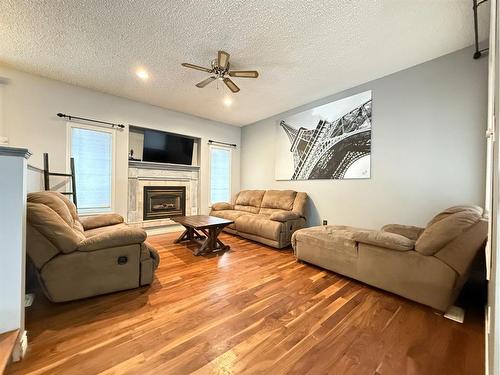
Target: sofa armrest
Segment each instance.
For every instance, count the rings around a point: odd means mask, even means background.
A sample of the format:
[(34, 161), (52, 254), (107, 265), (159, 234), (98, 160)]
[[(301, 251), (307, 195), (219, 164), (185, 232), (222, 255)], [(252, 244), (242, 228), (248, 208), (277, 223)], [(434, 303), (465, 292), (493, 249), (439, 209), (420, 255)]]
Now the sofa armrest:
[(396, 224), (387, 224), (380, 229), (383, 231), (401, 235), (411, 240), (416, 241), (424, 231), (424, 228), (413, 226), (404, 225)]
[(125, 227), (119, 229), (106, 231), (87, 238), (81, 242), (77, 248), (78, 251), (90, 251), (134, 244), (141, 244), (146, 240), (147, 236), (146, 232), (140, 228)]
[(400, 251), (408, 251), (414, 249), (415, 241), (411, 240), (404, 236), (398, 234), (382, 231), (376, 231), (365, 230), (361, 231), (355, 231), (352, 236), (353, 240), (358, 242), (377, 246), (388, 249)]
[(79, 220), (83, 226), (84, 230), (88, 230), (96, 228), (101, 227), (119, 224), (124, 222), (123, 217), (114, 213), (106, 214), (90, 216), (79, 217)]
[(297, 219), (301, 217), (300, 215), (294, 212), (290, 211), (282, 211), (280, 212), (276, 212), (270, 215), (270, 220), (282, 222), (287, 222), (285, 221)]
[(226, 202), (219, 202), (212, 204), (212, 205), (211, 209), (214, 211), (233, 210), (234, 208), (235, 207), (231, 204)]
[(306, 208), (308, 200), (308, 196), (306, 193), (302, 192), (297, 192), (296, 197), (293, 204), (292, 212), (296, 213), (297, 214), (301, 217), (306, 218), (305, 214), (306, 212)]

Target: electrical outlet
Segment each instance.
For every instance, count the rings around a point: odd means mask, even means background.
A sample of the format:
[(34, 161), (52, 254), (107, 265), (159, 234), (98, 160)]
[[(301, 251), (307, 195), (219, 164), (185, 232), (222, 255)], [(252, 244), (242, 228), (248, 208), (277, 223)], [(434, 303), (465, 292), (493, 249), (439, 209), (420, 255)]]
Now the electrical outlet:
[(323, 225), (325, 225), (325, 227), (328, 223), (328, 221), (327, 220), (323, 220)]

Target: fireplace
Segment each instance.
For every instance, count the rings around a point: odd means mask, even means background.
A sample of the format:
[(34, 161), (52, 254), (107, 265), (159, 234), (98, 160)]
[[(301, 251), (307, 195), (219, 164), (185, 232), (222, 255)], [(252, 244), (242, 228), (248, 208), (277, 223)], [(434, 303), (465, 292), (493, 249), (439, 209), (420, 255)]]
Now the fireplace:
[(143, 213), (143, 220), (147, 220), (162, 219), (177, 216), (185, 216), (186, 191), (186, 187), (182, 186), (144, 186)]

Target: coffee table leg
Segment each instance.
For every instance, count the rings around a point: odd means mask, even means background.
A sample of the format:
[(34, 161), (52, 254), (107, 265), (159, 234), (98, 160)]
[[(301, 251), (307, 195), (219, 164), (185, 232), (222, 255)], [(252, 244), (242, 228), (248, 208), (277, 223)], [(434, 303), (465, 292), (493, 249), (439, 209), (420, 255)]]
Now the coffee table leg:
[(201, 229), (201, 231), (205, 236), (205, 238), (203, 242), (199, 248), (195, 249), (194, 254), (195, 255), (200, 255), (205, 252), (210, 248), (210, 234), (205, 231), (207, 230)]
[(220, 249), (226, 251), (230, 249), (230, 246), (229, 245), (225, 245), (220, 239), (217, 239), (217, 243)]
[(216, 228), (210, 228), (209, 232), (210, 236), (210, 249), (212, 252), (216, 250), (217, 246), (216, 238), (217, 234), (216, 232)]
[(178, 243), (185, 240), (192, 239), (192, 233), (191, 228), (185, 227), (185, 229), (183, 233), (181, 234), (179, 238), (174, 241), (174, 243)]
[(219, 248), (218, 249), (225, 251), (229, 250), (230, 248), (230, 246), (224, 244), (218, 237), (224, 228), (223, 226), (216, 228), (215, 239), (215, 246)]
[(192, 229), (193, 233), (193, 238), (197, 239), (201, 239), (205, 238), (205, 236), (199, 233), (196, 229)]
[(220, 250), (228, 250), (230, 247), (225, 245), (217, 238), (221, 231), (222, 231), (223, 227), (213, 227), (215, 228), (201, 229), (200, 230), (205, 236), (205, 240), (199, 248), (194, 251), (194, 255), (200, 255), (207, 252), (212, 252)]
[(200, 233), (201, 232), (206, 236), (204, 236), (197, 232), (198, 238), (200, 239), (204, 239), (204, 240), (200, 247), (198, 248), (194, 251), (194, 255), (198, 255), (202, 254), (208, 250), (210, 250), (210, 233), (207, 232), (206, 229), (199, 229)]

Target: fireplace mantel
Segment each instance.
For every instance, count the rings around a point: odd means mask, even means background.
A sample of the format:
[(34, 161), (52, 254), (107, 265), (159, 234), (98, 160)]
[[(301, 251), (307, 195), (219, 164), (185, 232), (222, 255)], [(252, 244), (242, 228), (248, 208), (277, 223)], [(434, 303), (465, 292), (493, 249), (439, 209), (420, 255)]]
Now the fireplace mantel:
[(167, 163), (148, 162), (142, 161), (134, 161), (130, 160), (129, 163), (129, 168), (151, 169), (160, 170), (167, 170), (190, 171), (197, 171), (201, 168), (198, 166)]

